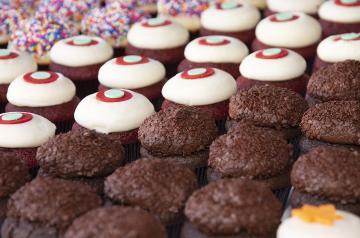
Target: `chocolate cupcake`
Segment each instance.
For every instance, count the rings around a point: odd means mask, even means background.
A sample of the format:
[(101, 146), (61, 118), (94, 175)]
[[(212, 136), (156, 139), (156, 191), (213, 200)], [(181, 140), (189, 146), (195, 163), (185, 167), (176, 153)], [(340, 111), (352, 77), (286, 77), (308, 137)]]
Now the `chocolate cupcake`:
[(161, 90), (166, 80), (166, 73), (164, 65), (156, 60), (150, 58), (134, 55), (128, 55), (130, 56), (119, 57), (115, 59), (112, 59), (107, 62), (100, 68), (98, 76), (100, 84), (99, 90), (104, 90), (112, 88), (119, 89), (129, 89), (139, 93), (145, 96), (153, 103), (156, 108), (160, 107), (162, 100)]
[(266, 16), (270, 16), (270, 15), (282, 12), (301, 12), (305, 13), (314, 17), (318, 17), (317, 13), (320, 6), (325, 0), (295, 0), (291, 1), (277, 0), (267, 0), (267, 9), (265, 10), (265, 14)]
[(71, 80), (62, 75), (62, 74), (49, 71), (39, 71), (27, 73), (16, 78), (8, 87), (7, 98), (9, 102), (6, 106), (5, 111), (10, 112), (16, 111), (20, 112), (22, 111), (34, 113), (43, 116), (52, 122), (57, 126), (58, 132), (65, 132), (71, 129), (74, 119), (73, 115), (76, 107), (80, 100), (75, 95), (75, 87)]
[(66, 230), (73, 220), (88, 211), (101, 205), (101, 200), (93, 190), (89, 186), (74, 182), (58, 179), (41, 177), (35, 179), (18, 190), (10, 198), (7, 207), (7, 217), (3, 225), (1, 233), (3, 238), (61, 238)]
[(25, 161), (30, 168), (33, 168), (37, 166), (35, 158), (37, 148), (47, 141), (55, 135), (56, 126), (47, 119), (35, 114), (20, 112), (10, 112), (6, 113), (0, 114), (0, 154)]
[(347, 60), (345, 61), (336, 63), (332, 65), (322, 68), (316, 72), (313, 73), (309, 81), (307, 88), (307, 94), (306, 99), (310, 105), (333, 100), (360, 100), (360, 61), (352, 60)]
[(326, 146), (322, 146), (316, 148), (300, 157), (295, 163), (291, 175), (291, 182), (294, 188), (291, 198), (291, 203), (293, 207), (298, 207), (304, 204), (312, 204), (316, 205), (320, 204), (333, 203), (339, 209), (345, 210), (360, 215), (360, 151), (352, 151), (346, 148), (338, 148)]
[(238, 40), (232, 37), (225, 36), (219, 35), (214, 36), (209, 36), (197, 38), (189, 43), (186, 47), (184, 52), (185, 58), (178, 66), (178, 72), (180, 72), (200, 67), (210, 67), (219, 69), (229, 73), (235, 78), (239, 76), (239, 66), (244, 57), (248, 55), (249, 51), (245, 44)]
[(321, 145), (327, 145), (347, 147), (355, 149), (360, 149), (360, 101), (330, 101), (324, 103), (318, 104), (307, 110), (304, 114), (301, 121), (301, 128), (303, 135), (300, 141), (300, 148), (303, 153), (307, 152)]
[(290, 169), (292, 162), (292, 147), (284, 138), (282, 134), (272, 129), (258, 127), (244, 124), (234, 127), (225, 135), (219, 137), (211, 144), (210, 149), (208, 165), (208, 182), (226, 178), (246, 178), (260, 181), (265, 183), (274, 190), (284, 188), (290, 186)]
[(5, 106), (7, 101), (6, 96), (9, 84), (17, 77), (25, 73), (36, 71), (37, 67), (36, 63), (32, 57), (28, 54), (24, 52), (14, 51), (9, 50), (5, 49), (0, 49), (0, 72), (1, 70), (0, 79), (0, 112), (3, 112)]
[(186, 203), (185, 214), (188, 220), (183, 227), (181, 237), (184, 238), (221, 238), (225, 237), (234, 238), (243, 238), (247, 237), (258, 238), (275, 238), (276, 231), (277, 227), (280, 222), (281, 212), (281, 204), (266, 185), (255, 181), (239, 179), (225, 179), (210, 184), (193, 193)]
[(306, 101), (298, 94), (287, 89), (265, 85), (255, 86), (247, 90), (241, 90), (234, 96), (230, 99), (229, 110), (230, 118), (228, 122), (228, 128), (238, 123), (249, 122), (257, 126), (274, 128), (284, 134), (287, 139), (291, 139), (300, 134), (299, 125), (303, 114), (308, 107)]
[(301, 208), (292, 210), (292, 217), (284, 220), (277, 232), (277, 238), (314, 238), (312, 237), (321, 238), (355, 238), (360, 237), (360, 218), (353, 214), (344, 211), (336, 210), (335, 206), (328, 204), (330, 205), (313, 206), (309, 205), (305, 205)]
[(324, 2), (321, 6), (318, 13), (320, 18), (320, 23), (322, 27), (323, 31), (323, 36), (326, 37), (337, 34), (352, 32), (358, 32), (360, 28), (360, 0), (330, 0)]
[(184, 49), (189, 39), (189, 33), (184, 27), (170, 20), (159, 18), (154, 18), (141, 22), (135, 23), (131, 28), (128, 34), (128, 44), (126, 48), (126, 54), (131, 55), (139, 55), (148, 57), (159, 61), (164, 64), (167, 70), (167, 76), (170, 77), (176, 73), (177, 66), (184, 57)]
[(303, 56), (307, 61), (311, 61), (316, 53), (316, 48), (321, 38), (321, 26), (317, 20), (303, 13), (295, 12), (287, 12), (283, 13), (268, 16), (259, 23), (256, 28), (256, 38), (252, 44), (252, 50), (254, 51), (274, 47), (283, 47), (294, 51)]
[(100, 67), (113, 56), (113, 48), (104, 40), (98, 37), (80, 36), (76, 36), (62, 40), (61, 40), (53, 46), (50, 52), (51, 63), (49, 68), (53, 71), (61, 73), (72, 80), (73, 80), (77, 87), (77, 94), (82, 97), (86, 96), (97, 91), (98, 83), (97, 78)]
[(107, 136), (84, 129), (78, 129), (80, 130), (71, 131), (67, 133), (58, 135), (48, 141), (38, 148), (36, 158), (37, 162), (40, 167), (38, 175), (43, 176), (48, 176), (80, 181), (94, 187), (101, 195), (103, 192), (103, 186), (104, 178), (113, 172), (117, 168), (123, 164), (125, 159), (124, 151), (120, 142), (110, 140)]
[(217, 129), (214, 120), (212, 119), (206, 114), (192, 107), (182, 107), (178, 108), (170, 108), (162, 110), (146, 119), (139, 129), (139, 139), (141, 143), (141, 156), (149, 158), (156, 158), (174, 161), (179, 164), (184, 164), (192, 168), (200, 168), (206, 166), (209, 152), (208, 148), (217, 135)]
[(181, 222), (182, 215), (182, 211), (188, 198), (197, 186), (196, 176), (190, 169), (182, 165), (178, 165), (172, 162), (159, 159), (149, 159), (145, 158), (133, 162), (117, 170), (105, 180), (105, 194), (110, 198), (113, 203), (129, 205), (134, 206), (138, 206), (148, 211), (159, 218), (163, 224), (168, 225), (176, 224)]
[(9, 196), (22, 186), (28, 181), (30, 180), (30, 175), (27, 167), (24, 162), (5, 155), (2, 155), (0, 159), (0, 172), (1, 170), (0, 177), (0, 228), (2, 223), (6, 216), (6, 206)]
[(218, 3), (204, 11), (201, 16), (201, 28), (200, 33), (202, 36), (215, 35), (223, 35), (233, 37), (238, 39), (245, 43), (246, 45), (250, 46), (255, 37), (255, 30), (256, 24), (260, 21), (261, 17), (260, 12), (256, 7), (248, 3), (239, 3), (235, 1), (226, 1), (228, 2)]
[(360, 33), (344, 33), (346, 34), (336, 35), (330, 36), (322, 41), (319, 45), (317, 49), (317, 56), (315, 60), (313, 68), (313, 72), (315, 72), (321, 68), (335, 63), (340, 62), (347, 60), (356, 60), (360, 61)]
[(114, 207), (98, 208), (93, 210), (74, 220), (73, 224), (68, 228), (63, 238), (97, 238), (101, 237), (112, 238), (126, 237), (147, 238), (150, 234), (152, 238), (166, 238), (166, 234), (165, 229), (159, 221), (151, 215), (142, 209), (129, 207), (113, 206)]
[(240, 66), (240, 75), (237, 79), (237, 86), (239, 90), (250, 88), (255, 85), (271, 85), (286, 88), (298, 93), (304, 96), (306, 92), (306, 89), (309, 78), (306, 74), (306, 62), (302, 56), (291, 50), (276, 48), (267, 49), (258, 51), (251, 54), (244, 59)]

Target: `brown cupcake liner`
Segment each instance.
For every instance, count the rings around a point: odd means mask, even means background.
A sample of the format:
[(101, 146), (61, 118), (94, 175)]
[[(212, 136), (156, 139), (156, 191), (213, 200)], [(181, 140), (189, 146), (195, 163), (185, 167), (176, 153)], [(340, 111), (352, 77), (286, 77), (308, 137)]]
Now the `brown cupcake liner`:
[(74, 81), (76, 88), (76, 95), (81, 99), (89, 95), (97, 92), (98, 90), (99, 83), (98, 82), (95, 78), (94, 80), (88, 80)]
[(215, 122), (219, 132), (219, 135), (225, 134), (227, 130), (226, 127), (226, 125), (227, 119), (224, 119), (220, 120), (216, 120)]
[(56, 134), (65, 133), (71, 130), (74, 123), (75, 122), (73, 118), (72, 120), (64, 120), (66, 121), (55, 122), (56, 128)]
[(131, 162), (136, 160), (140, 158), (140, 143), (136, 143), (132, 144), (127, 144), (123, 145), (125, 152), (125, 163), (131, 163)]

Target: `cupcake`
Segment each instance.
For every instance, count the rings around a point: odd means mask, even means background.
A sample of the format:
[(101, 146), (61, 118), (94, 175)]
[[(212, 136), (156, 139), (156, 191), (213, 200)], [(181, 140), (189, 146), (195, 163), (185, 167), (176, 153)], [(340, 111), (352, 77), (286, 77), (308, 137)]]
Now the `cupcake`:
[(13, 81), (16, 77), (25, 73), (32, 72), (37, 70), (37, 65), (33, 58), (25, 52), (13, 51), (5, 49), (0, 49), (0, 73), (1, 71), (0, 78), (0, 112), (2, 112), (4, 108), (7, 101), (6, 96), (9, 84)]
[(177, 165), (172, 162), (166, 161), (159, 159), (140, 159), (129, 164), (124, 167), (118, 169), (105, 180), (105, 194), (110, 198), (113, 203), (126, 204), (124, 205), (138, 206), (148, 211), (160, 219), (163, 224), (168, 225), (176, 224), (181, 222), (182, 212), (186, 201), (191, 194), (197, 187), (196, 177), (193, 171), (186, 167), (181, 165)]
[(7, 98), (9, 102), (6, 106), (5, 111), (8, 112), (16, 111), (20, 112), (22, 111), (34, 113), (44, 117), (56, 124), (58, 131), (64, 132), (70, 130), (74, 121), (74, 112), (79, 100), (75, 95), (75, 87), (71, 80), (61, 74), (50, 71), (38, 71), (24, 74), (17, 77), (8, 87)]
[(98, 93), (92, 94), (84, 98), (79, 104), (74, 114), (76, 123), (74, 124), (73, 129), (84, 128), (88, 130), (94, 130), (98, 133), (106, 134), (107, 137), (115, 141), (120, 142), (125, 146), (126, 160), (132, 160), (138, 158), (139, 151), (138, 134), (138, 129), (145, 119), (155, 113), (154, 108), (150, 101), (145, 96), (129, 90), (111, 89), (104, 91), (99, 91)]
[(90, 211), (76, 219), (67, 230), (63, 238), (95, 238), (99, 237), (114, 238), (125, 237), (148, 238), (150, 233), (152, 238), (167, 238), (165, 229), (159, 221), (147, 212), (138, 208), (116, 206), (112, 206), (114, 207), (98, 208)]
[(49, 68), (53, 71), (61, 73), (75, 82), (77, 87), (78, 95), (83, 97), (88, 95), (97, 91), (98, 83), (97, 78), (100, 67), (113, 56), (113, 48), (104, 40), (98, 37), (80, 36), (76, 36), (58, 41), (52, 48), (50, 52), (51, 63)]
[(301, 12), (305, 13), (314, 17), (317, 17), (317, 13), (320, 6), (325, 0), (294, 0), (290, 1), (282, 0), (267, 0), (267, 9), (265, 10), (265, 14), (266, 16), (270, 16), (270, 15), (282, 12)]
[(166, 79), (166, 71), (164, 65), (159, 61), (146, 57), (134, 55), (128, 55), (130, 56), (119, 57), (108, 61), (99, 70), (98, 78), (100, 83), (99, 90), (104, 90), (112, 88), (121, 89), (129, 89), (141, 94), (148, 98), (153, 103), (155, 107), (159, 107), (162, 99), (161, 91)]
[(333, 203), (339, 209), (347, 211), (360, 215), (360, 151), (352, 151), (346, 148), (338, 148), (326, 146), (322, 146), (316, 148), (300, 157), (295, 163), (291, 175), (291, 182), (294, 188), (291, 198), (291, 205), (294, 207), (299, 207), (305, 204), (311, 204), (316, 205), (320, 204)]
[(3, 225), (1, 233), (3, 238), (26, 238), (30, 237), (39, 238), (61, 238), (69, 225), (71, 225), (72, 221), (86, 212), (100, 206), (102, 202), (98, 196), (89, 186), (74, 182), (58, 179), (41, 177), (43, 178), (37, 178), (23, 186), (10, 197), (7, 207), (7, 217)]
[(37, 148), (55, 135), (56, 126), (46, 119), (38, 115), (24, 112), (11, 112), (0, 114), (0, 154), (25, 161), (30, 168), (36, 167), (36, 162), (35, 157)]
[(241, 3), (234, 1), (224, 1), (226, 2), (216, 4), (204, 11), (201, 15), (201, 28), (200, 33), (202, 36), (213, 35), (223, 35), (233, 37), (238, 39), (250, 46), (255, 37), (255, 29), (256, 25), (260, 20), (261, 16), (259, 11), (256, 7), (246, 3)]
[(4, 6), (8, 6), (16, 8), (21, 8), (19, 7), (28, 8), (30, 10), (34, 10), (37, 6), (39, 2), (39, 0), (0, 0), (0, 3), (4, 4), (2, 5)]
[(290, 169), (292, 162), (292, 146), (284, 139), (283, 135), (275, 130), (266, 128), (258, 127), (251, 125), (240, 125), (230, 130), (226, 135), (219, 137), (211, 144), (208, 163), (208, 181), (214, 181), (225, 178), (246, 178), (256, 180), (265, 183), (274, 190), (288, 187), (290, 184)]
[(286, 12), (269, 16), (261, 21), (256, 28), (256, 38), (252, 44), (252, 50), (254, 51), (274, 47), (283, 47), (294, 51), (303, 56), (306, 60), (310, 60), (315, 56), (317, 45), (321, 39), (321, 26), (317, 20), (303, 13), (295, 12)]
[(303, 114), (308, 107), (306, 101), (298, 94), (287, 89), (265, 85), (255, 86), (246, 90), (240, 90), (230, 99), (229, 110), (229, 115), (228, 128), (240, 123), (248, 122), (257, 126), (273, 128), (281, 132), (287, 139), (291, 139), (299, 135), (300, 133), (299, 125)]
[(340, 62), (347, 60), (356, 60), (360, 61), (360, 33), (344, 33), (346, 34), (336, 35), (330, 36), (322, 41), (318, 46), (317, 51), (317, 56), (315, 60), (313, 68), (313, 72), (315, 72), (321, 68), (335, 63)]
[(140, 55), (155, 59), (163, 63), (166, 67), (168, 76), (172, 76), (176, 71), (176, 67), (184, 57), (184, 50), (189, 38), (189, 33), (184, 27), (170, 20), (166, 20), (162, 18), (154, 18), (141, 22), (135, 23), (131, 28), (128, 34), (128, 44), (126, 48), (126, 55)]
[(312, 74), (309, 81), (307, 88), (307, 94), (306, 98), (310, 105), (333, 100), (360, 100), (360, 61), (352, 60), (347, 60), (345, 61), (336, 63), (332, 65), (324, 67), (317, 71)]
[(129, 4), (134, 7), (145, 12), (154, 16), (156, 15), (157, 11), (157, 0), (124, 0), (126, 1), (120, 0), (105, 0), (106, 4), (109, 5), (116, 3), (125, 4)]
[(48, 141), (38, 148), (36, 158), (36, 160), (40, 168), (38, 174), (41, 176), (48, 176), (83, 182), (93, 187), (101, 194), (103, 193), (103, 186), (104, 178), (112, 173), (113, 171), (124, 163), (124, 151), (120, 142), (115, 142), (109, 139), (107, 136), (83, 129), (81, 129), (58, 135)]
[(193, 193), (186, 203), (185, 212), (187, 219), (181, 233), (181, 238), (213, 238), (230, 237), (228, 238), (257, 237), (271, 238), (275, 237), (277, 227), (280, 222), (281, 212), (281, 204), (266, 185), (255, 181), (239, 179), (224, 179), (210, 184)]
[(293, 209), (291, 218), (287, 218), (279, 227), (277, 233), (277, 238), (293, 238), (297, 237), (306, 238), (311, 238), (315, 237), (320, 238), (355, 238), (360, 237), (360, 218), (357, 216), (348, 212), (337, 210), (334, 205), (328, 204), (319, 206), (305, 205), (301, 208)]
[(244, 59), (240, 66), (240, 75), (237, 79), (237, 86), (239, 90), (250, 88), (255, 85), (271, 85), (288, 89), (298, 93), (304, 96), (306, 92), (306, 89), (309, 78), (306, 74), (306, 62), (303, 57), (294, 51), (280, 48), (269, 48), (271, 49), (260, 50), (255, 52), (244, 58)]
[(359, 122), (360, 118), (360, 101), (328, 101), (330, 102), (321, 103), (314, 106), (307, 110), (304, 114), (301, 121), (301, 128), (303, 135), (300, 141), (300, 148), (303, 153), (307, 152), (321, 145), (328, 145), (345, 147), (349, 147), (355, 149), (360, 149), (360, 126)]
[(162, 93), (165, 99), (162, 105), (163, 109), (171, 107), (188, 106), (192, 106), (209, 114), (210, 117), (218, 121), (219, 125), (228, 117), (228, 105), (230, 97), (236, 93), (236, 83), (233, 77), (229, 73), (215, 68), (204, 67), (202, 68), (195, 68), (179, 73), (168, 81), (167, 81), (162, 90)]
[(323, 3), (320, 8), (318, 13), (320, 18), (320, 23), (322, 27), (323, 31), (323, 36), (326, 37), (337, 34), (352, 32), (358, 32), (360, 28), (360, 0), (330, 0)]
[(235, 38), (226, 36), (217, 35), (215, 36), (208, 36), (197, 38), (189, 43), (186, 47), (184, 52), (185, 58), (178, 66), (178, 72), (189, 70), (193, 68), (206, 67), (211, 67), (219, 69), (227, 72), (235, 78), (239, 76), (239, 72), (238, 68), (240, 64), (244, 57), (248, 55), (249, 51), (245, 44)]

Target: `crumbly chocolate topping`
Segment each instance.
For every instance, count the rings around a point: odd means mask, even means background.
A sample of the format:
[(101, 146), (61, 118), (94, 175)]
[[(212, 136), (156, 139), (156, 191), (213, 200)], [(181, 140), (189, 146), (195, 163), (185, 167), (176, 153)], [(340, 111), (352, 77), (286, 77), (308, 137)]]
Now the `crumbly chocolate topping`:
[(273, 233), (276, 229), (280, 221), (281, 212), (282, 206), (275, 196), (267, 186), (259, 182), (245, 179), (223, 179), (208, 185), (193, 193), (186, 204), (185, 210), (185, 214), (192, 224), (201, 231), (209, 235), (235, 235), (245, 231), (252, 235), (264, 235)]
[(99, 208), (91, 211), (76, 219), (66, 232), (64, 238), (98, 238), (100, 237), (113, 238), (127, 237), (146, 238), (150, 237), (155, 238), (166, 238), (166, 234), (165, 229), (159, 221), (159, 220), (154, 217), (147, 212), (138, 208), (128, 207), (112, 206), (114, 207)]
[(246, 177), (252, 179), (272, 177), (281, 173), (290, 165), (292, 152), (292, 146), (288, 144), (281, 133), (272, 129), (258, 127), (247, 124), (243, 124), (237, 126), (229, 131), (229, 133), (220, 137), (213, 142), (210, 148), (210, 152), (208, 164), (213, 169), (219, 172), (225, 177)]
[(111, 140), (105, 135), (100, 134), (93, 131), (79, 129), (64, 134), (60, 134), (51, 139), (46, 143), (39, 147), (37, 153), (37, 160), (43, 172), (49, 175), (62, 178), (85, 177), (91, 177), (108, 175), (121, 165), (124, 159), (124, 151), (122, 145), (118, 142)]
[(301, 128), (304, 135), (309, 138), (332, 143), (345, 144), (351, 144), (360, 145), (360, 101), (331, 101), (315, 105), (310, 108), (304, 115), (301, 122)]
[(133, 162), (125, 166), (118, 169), (105, 180), (105, 194), (114, 201), (120, 203), (139, 206), (147, 210), (161, 218), (172, 216), (180, 212), (183, 208), (187, 199), (197, 187), (197, 180), (193, 171), (185, 166), (177, 165), (172, 162), (156, 159), (149, 159), (145, 158)]
[(98, 196), (95, 191), (88, 186), (80, 183), (59, 179), (47, 177), (38, 177), (18, 190), (10, 197), (7, 208), (7, 216), (12, 218), (23, 219), (33, 222), (55, 227), (61, 230), (65, 229), (75, 218), (88, 211), (101, 205), (101, 200)]
[(238, 121), (245, 120), (253, 123), (259, 126), (274, 127), (278, 129), (284, 128), (295, 127), (299, 125), (302, 116), (308, 107), (307, 102), (298, 94), (290, 90), (283, 88), (266, 85), (259, 85), (246, 90), (241, 90), (235, 95), (231, 97), (229, 107), (229, 114), (231, 119)]
[(294, 165), (291, 175), (292, 184), (298, 191), (309, 193), (316, 196), (338, 202), (360, 202), (360, 151), (352, 151), (346, 148), (324, 146), (320, 146), (306, 154), (302, 155)]
[(339, 100), (360, 100), (360, 61), (352, 60), (347, 60), (345, 61), (336, 63), (326, 67), (324, 67), (313, 73), (309, 81), (307, 88), (307, 93), (312, 97), (318, 99), (322, 101)]
[(30, 180), (30, 175), (27, 167), (25, 163), (21, 160), (14, 158), (5, 156), (0, 158), (0, 199), (4, 198), (9, 196), (28, 181)]
[(217, 136), (217, 128), (214, 120), (205, 113), (201, 112), (195, 108), (187, 107), (173, 108), (172, 107), (161, 111), (153, 115), (146, 119), (139, 129), (139, 139), (143, 147), (147, 149), (152, 154), (158, 156), (183, 155), (188, 155), (206, 149)]

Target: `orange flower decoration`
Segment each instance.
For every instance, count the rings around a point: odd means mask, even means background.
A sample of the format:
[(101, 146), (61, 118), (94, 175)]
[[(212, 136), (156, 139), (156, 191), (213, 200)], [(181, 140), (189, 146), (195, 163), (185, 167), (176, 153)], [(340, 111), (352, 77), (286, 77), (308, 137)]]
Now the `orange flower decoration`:
[(297, 217), (304, 221), (308, 223), (317, 223), (325, 225), (332, 225), (338, 220), (342, 220), (343, 218), (342, 216), (336, 213), (336, 207), (333, 205), (327, 205), (315, 206), (309, 205), (305, 205), (301, 208), (292, 210), (292, 216)]

